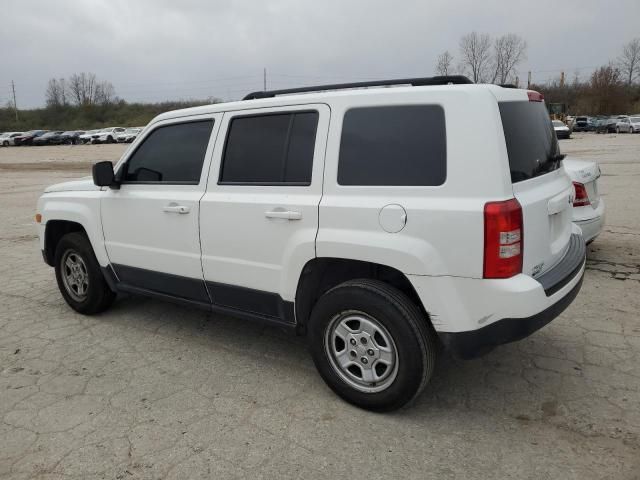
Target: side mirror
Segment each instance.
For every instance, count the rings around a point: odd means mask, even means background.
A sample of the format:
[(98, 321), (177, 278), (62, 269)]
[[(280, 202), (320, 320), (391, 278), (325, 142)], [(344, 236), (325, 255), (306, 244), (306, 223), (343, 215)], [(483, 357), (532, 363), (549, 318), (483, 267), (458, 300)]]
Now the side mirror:
[(93, 165), (92, 171), (93, 181), (96, 186), (103, 187), (105, 186), (110, 187), (114, 185), (114, 180), (115, 180), (113, 167), (113, 163), (110, 161), (102, 161)]

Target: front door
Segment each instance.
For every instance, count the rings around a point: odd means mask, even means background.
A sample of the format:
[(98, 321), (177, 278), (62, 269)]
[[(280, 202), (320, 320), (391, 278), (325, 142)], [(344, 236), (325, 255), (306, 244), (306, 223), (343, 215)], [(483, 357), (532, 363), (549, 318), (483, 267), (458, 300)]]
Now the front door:
[(201, 235), (203, 272), (213, 303), (218, 307), (243, 311), (282, 321), (293, 322), (293, 304), (297, 282), (304, 264), (315, 256), (315, 242), (318, 226), (318, 207), (322, 193), (324, 155), (330, 112), (328, 106), (313, 104), (230, 112), (225, 112), (213, 158), (207, 191), (201, 202)]
[(222, 115), (209, 115), (186, 118), (158, 123), (135, 144), (132, 152), (119, 166), (117, 176), (121, 181), (120, 189), (107, 189), (101, 202), (101, 212), (105, 244), (109, 260), (123, 288), (131, 290), (148, 291), (199, 302), (210, 303), (202, 276), (199, 236), (199, 202), (204, 193), (217, 124)]

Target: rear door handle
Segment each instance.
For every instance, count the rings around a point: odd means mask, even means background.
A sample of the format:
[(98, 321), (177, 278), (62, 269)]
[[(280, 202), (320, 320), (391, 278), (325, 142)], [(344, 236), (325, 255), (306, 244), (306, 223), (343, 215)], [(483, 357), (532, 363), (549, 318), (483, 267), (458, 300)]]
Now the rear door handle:
[(265, 212), (265, 217), (270, 218), (278, 219), (295, 220), (302, 220), (302, 213), (297, 211), (277, 210), (273, 210)]
[(190, 208), (188, 206), (171, 204), (164, 207), (163, 211), (167, 213), (187, 214), (190, 212)]

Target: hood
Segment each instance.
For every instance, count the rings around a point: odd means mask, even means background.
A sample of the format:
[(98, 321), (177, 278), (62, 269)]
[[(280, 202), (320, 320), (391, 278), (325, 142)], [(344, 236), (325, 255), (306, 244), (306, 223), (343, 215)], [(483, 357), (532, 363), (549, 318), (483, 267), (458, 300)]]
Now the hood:
[(574, 181), (581, 183), (587, 183), (597, 179), (601, 174), (599, 165), (595, 162), (582, 160), (572, 157), (567, 156), (563, 161), (563, 165), (565, 170), (573, 182)]
[(90, 176), (84, 177), (78, 180), (60, 183), (49, 186), (44, 190), (44, 193), (62, 192), (77, 191), (91, 191), (100, 190), (100, 187), (96, 186), (93, 182), (93, 178)]

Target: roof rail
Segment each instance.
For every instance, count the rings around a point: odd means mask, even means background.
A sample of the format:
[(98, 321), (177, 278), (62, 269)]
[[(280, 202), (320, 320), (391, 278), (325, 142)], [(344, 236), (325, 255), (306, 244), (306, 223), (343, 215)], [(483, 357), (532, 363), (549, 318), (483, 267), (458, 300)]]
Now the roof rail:
[(469, 84), (473, 83), (468, 77), (460, 75), (453, 75), (451, 76), (442, 76), (415, 78), (411, 78), (371, 81), (322, 85), (287, 89), (251, 92), (242, 99), (245, 100), (258, 99), (265, 98), (271, 98), (280, 95), (335, 90), (385, 86), (404, 85), (419, 86), (457, 84)]

